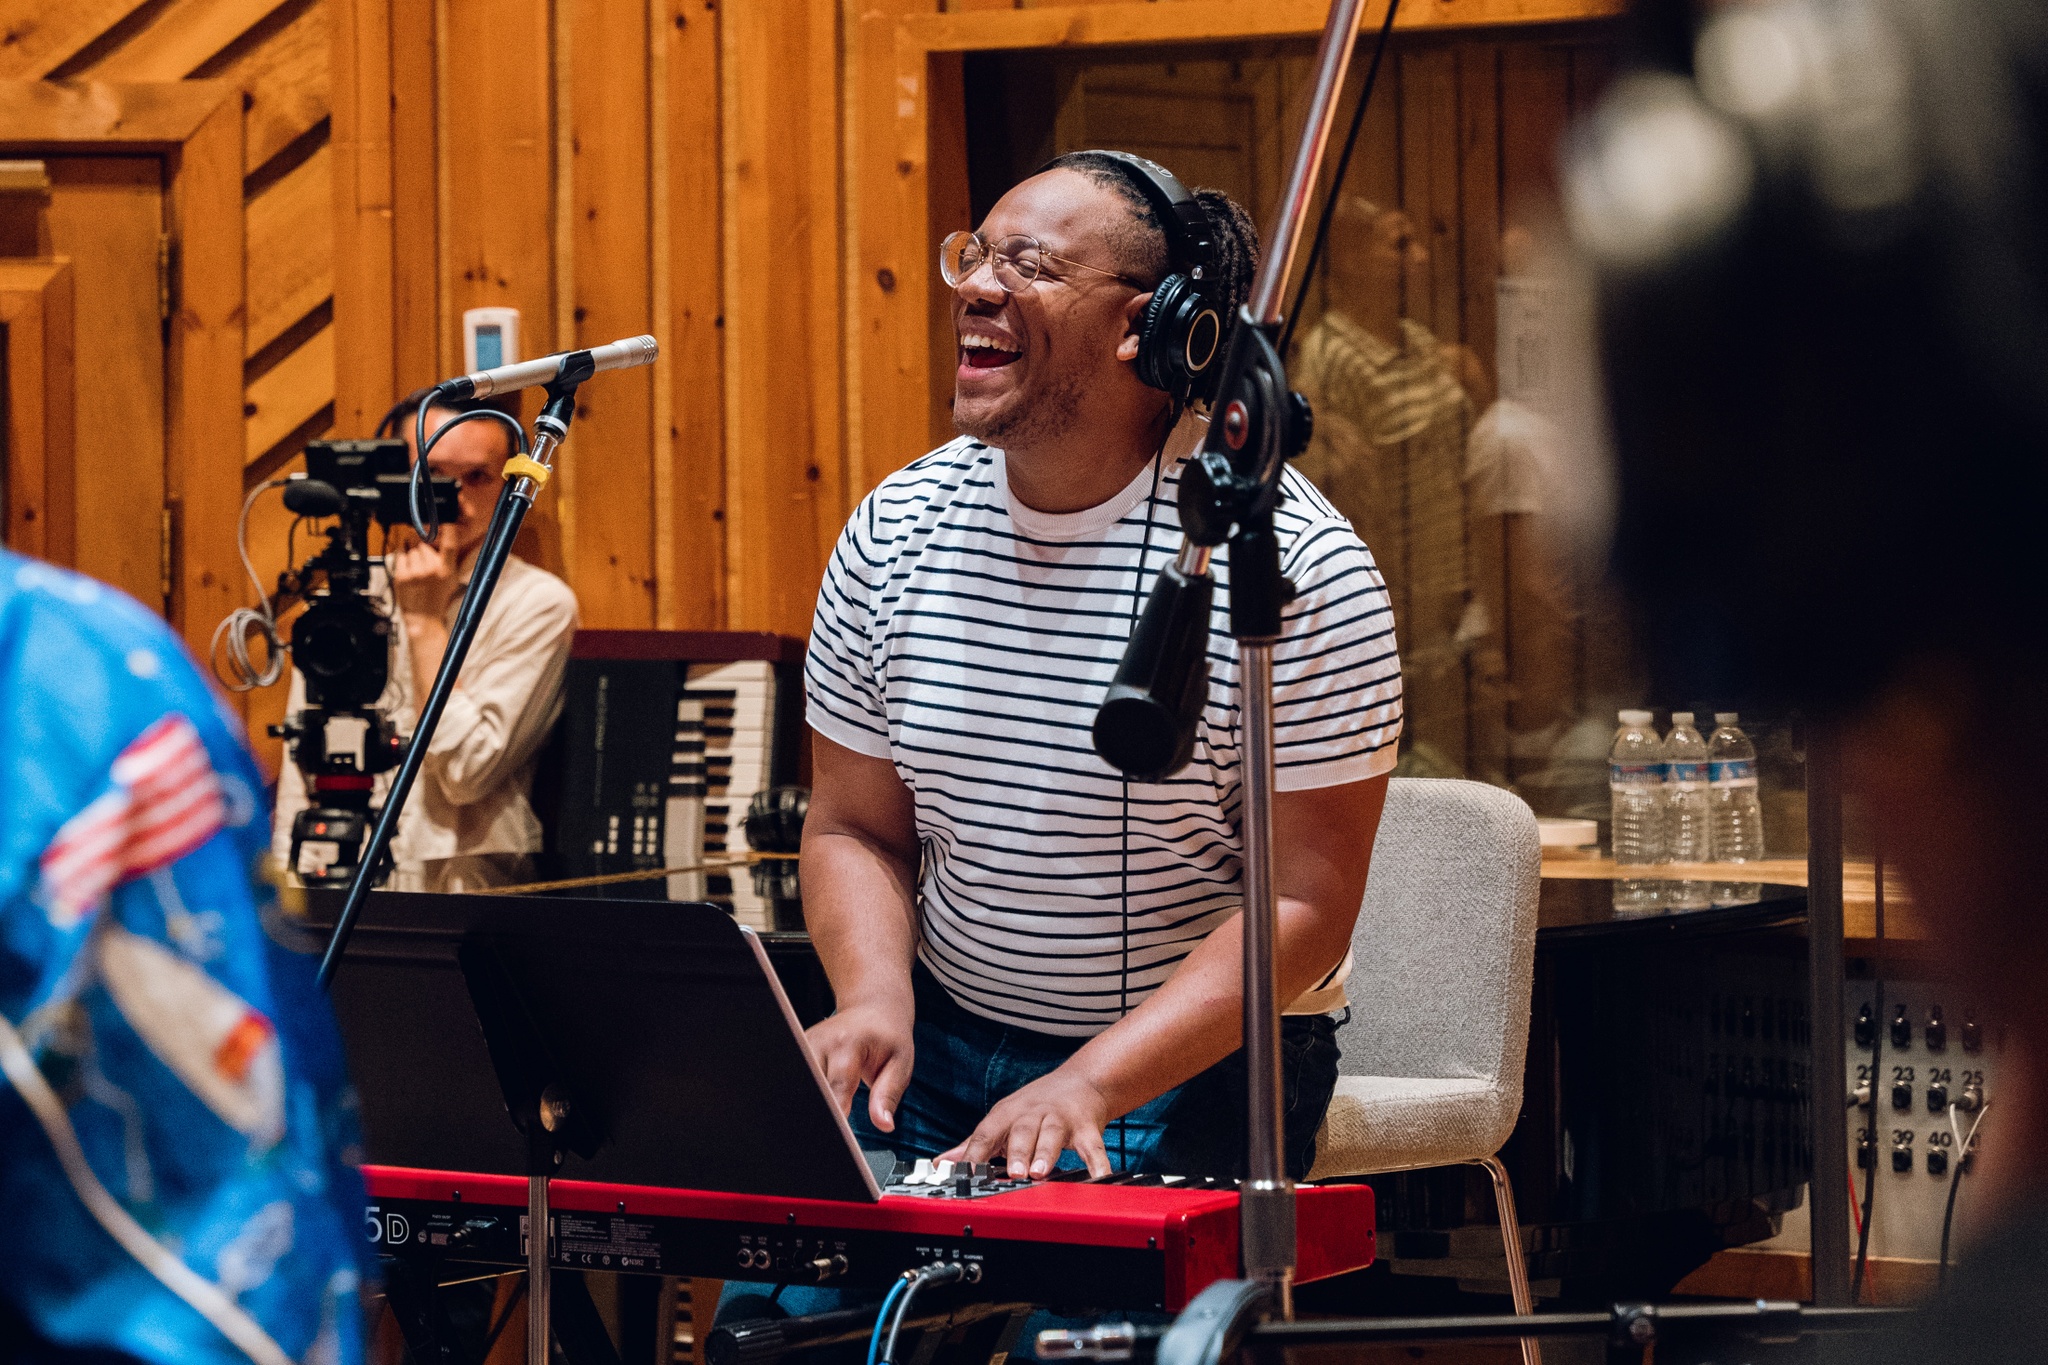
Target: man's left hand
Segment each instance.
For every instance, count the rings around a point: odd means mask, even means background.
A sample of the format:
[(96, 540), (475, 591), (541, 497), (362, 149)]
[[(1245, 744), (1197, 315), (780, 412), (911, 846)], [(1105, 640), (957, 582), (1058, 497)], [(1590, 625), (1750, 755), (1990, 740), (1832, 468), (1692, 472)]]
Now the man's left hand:
[(1072, 1148), (1079, 1154), (1092, 1177), (1112, 1174), (1102, 1131), (1111, 1118), (1109, 1103), (1095, 1085), (1065, 1065), (1014, 1092), (995, 1105), (967, 1141), (940, 1155), (941, 1159), (981, 1163), (1004, 1151), (1013, 1179), (1027, 1170), (1032, 1178), (1043, 1178), (1054, 1169), (1064, 1149)]

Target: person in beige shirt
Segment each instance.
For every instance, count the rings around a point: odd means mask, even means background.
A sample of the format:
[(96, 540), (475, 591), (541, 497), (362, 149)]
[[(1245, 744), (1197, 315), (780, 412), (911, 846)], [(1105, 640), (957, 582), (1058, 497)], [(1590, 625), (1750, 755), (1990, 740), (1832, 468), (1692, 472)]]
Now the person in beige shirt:
[[(562, 708), (563, 682), (577, 617), (576, 597), (560, 578), (514, 555), (508, 559), (429, 747), (427, 759), (399, 822), (391, 851), (399, 869), (415, 869), (428, 860), (482, 852), (532, 852), (541, 848), (542, 830), (530, 800), (535, 755)], [(434, 446), (430, 462), (435, 475), (458, 481), (460, 510), (431, 547), (395, 527), (385, 561), (389, 576), (372, 591), (393, 617), (389, 681), (377, 705), (403, 736), (411, 735), (424, 694), (440, 667), (454, 620), (497, 500), (510, 439), (498, 422), (466, 421)], [(279, 777), (272, 848), (280, 863), (288, 863), (293, 819), (308, 804), (304, 776), (287, 760)], [(306, 705), (304, 677), (294, 668), (287, 714), (295, 714)], [(456, 411), (431, 405), (426, 420), (431, 435)], [(411, 445), (415, 426), (409, 410), (397, 426)], [(378, 777), (376, 800), (381, 803), (390, 785), (390, 773)]]

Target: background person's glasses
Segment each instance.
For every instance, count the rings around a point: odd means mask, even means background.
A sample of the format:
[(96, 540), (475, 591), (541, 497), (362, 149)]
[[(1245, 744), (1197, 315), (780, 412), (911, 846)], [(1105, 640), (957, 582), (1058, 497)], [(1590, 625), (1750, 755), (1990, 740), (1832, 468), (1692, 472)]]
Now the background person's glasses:
[(1035, 238), (1014, 234), (991, 244), (978, 233), (957, 230), (941, 241), (939, 254), (941, 275), (949, 287), (957, 287), (988, 260), (996, 283), (1007, 293), (1016, 293), (1039, 278), (1046, 260), (1118, 280), (1141, 289), (1148, 287), (1126, 276), (1047, 252)]

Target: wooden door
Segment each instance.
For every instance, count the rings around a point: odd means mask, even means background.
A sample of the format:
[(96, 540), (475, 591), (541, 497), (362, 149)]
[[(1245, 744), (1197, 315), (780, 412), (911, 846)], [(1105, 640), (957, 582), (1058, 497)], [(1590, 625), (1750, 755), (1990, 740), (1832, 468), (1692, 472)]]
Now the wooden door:
[(73, 418), (76, 392), (73, 371), (73, 274), (68, 260), (0, 260), (0, 542), (21, 553), (69, 565), (73, 560), (74, 496)]
[(46, 158), (51, 190), (36, 217), (34, 255), (68, 258), (72, 264), (76, 391), (73, 565), (86, 574), (115, 585), (156, 610), (165, 608), (166, 490), (166, 298), (164, 161), (161, 157), (80, 155)]

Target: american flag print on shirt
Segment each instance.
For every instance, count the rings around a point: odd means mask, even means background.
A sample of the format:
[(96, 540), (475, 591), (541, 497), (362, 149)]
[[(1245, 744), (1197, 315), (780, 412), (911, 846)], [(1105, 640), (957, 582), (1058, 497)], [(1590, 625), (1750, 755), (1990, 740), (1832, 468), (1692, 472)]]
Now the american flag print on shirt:
[(173, 712), (153, 723), (118, 755), (111, 767), (111, 787), (63, 824), (40, 859), (41, 897), (51, 924), (60, 929), (75, 927), (117, 885), (174, 862), (200, 847), (223, 827), (226, 811), (221, 785), (196, 729), (185, 715)]

